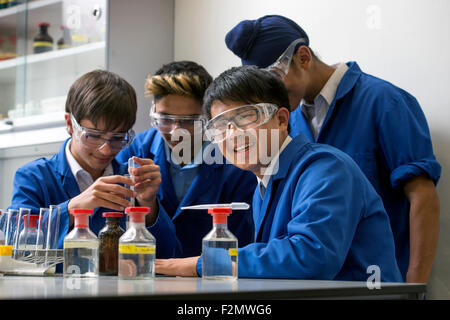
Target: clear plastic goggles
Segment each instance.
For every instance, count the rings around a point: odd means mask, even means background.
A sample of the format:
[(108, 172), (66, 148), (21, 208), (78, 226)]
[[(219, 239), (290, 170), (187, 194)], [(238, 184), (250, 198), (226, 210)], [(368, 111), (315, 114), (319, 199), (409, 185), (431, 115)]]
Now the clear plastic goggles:
[(300, 43), (306, 44), (306, 39), (302, 38), (299, 38), (291, 43), (288, 47), (274, 63), (263, 69), (273, 73), (283, 79), (286, 75), (287, 76), (292, 59), (296, 45)]
[(206, 120), (203, 115), (196, 115), (182, 116), (162, 114), (155, 112), (155, 105), (154, 103), (150, 109), (150, 115), (151, 125), (161, 132), (161, 133), (172, 134), (176, 128), (181, 128), (189, 130), (189, 129), (194, 130), (196, 122), (200, 122), (198, 127), (202, 128), (205, 124)]
[(216, 143), (222, 142), (229, 137), (232, 131), (231, 129), (232, 125), (237, 131), (244, 131), (258, 127), (268, 122), (279, 108), (276, 105), (268, 103), (259, 103), (257, 104), (240, 106), (223, 112), (208, 121), (205, 127), (205, 133), (207, 137), (211, 142)]
[(76, 120), (74, 116), (70, 114), (72, 125), (74, 129), (74, 135), (76, 139), (82, 143), (86, 147), (95, 149), (99, 150), (105, 146), (105, 144), (109, 144), (109, 147), (114, 151), (119, 151), (124, 148), (130, 145), (134, 139), (135, 133), (132, 129), (124, 133), (108, 132), (82, 127)]

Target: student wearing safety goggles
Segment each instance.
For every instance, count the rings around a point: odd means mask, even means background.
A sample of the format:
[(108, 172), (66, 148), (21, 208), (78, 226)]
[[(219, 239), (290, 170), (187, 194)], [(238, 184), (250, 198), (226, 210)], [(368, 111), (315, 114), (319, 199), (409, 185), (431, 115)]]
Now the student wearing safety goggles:
[[(202, 111), (203, 96), (212, 79), (208, 72), (201, 66), (191, 61), (179, 61), (164, 65), (153, 75), (148, 77), (145, 85), (147, 95), (153, 97), (153, 102), (150, 108), (150, 121), (152, 128), (138, 134), (131, 146), (120, 152), (116, 158), (120, 161), (125, 161), (130, 157), (150, 158), (160, 167), (162, 178), (161, 186), (157, 195), (158, 210), (154, 210), (155, 228), (162, 221), (170, 220), (176, 233), (167, 233), (167, 237), (179, 240), (181, 250), (178, 255), (185, 257), (201, 254), (202, 239), (211, 229), (211, 216), (204, 212), (193, 210), (181, 210), (181, 207), (199, 204), (242, 202), (251, 203), (256, 180), (252, 174), (226, 163), (222, 155), (208, 141), (204, 142), (203, 129), (205, 117)], [(248, 209), (232, 215), (229, 220), (229, 228), (237, 237), (240, 245), (246, 245), (254, 239), (253, 223)], [(204, 159), (211, 155), (211, 160)]]
[[(253, 173), (259, 182), (253, 196), (253, 215), (256, 237), (255, 242), (238, 249), (238, 277), (265, 278), (330, 279), (339, 280), (366, 281), (371, 274), (367, 273), (371, 266), (378, 266), (380, 281), (403, 281), (396, 262), (394, 242), (387, 215), (379, 196), (353, 160), (341, 151), (330, 146), (310, 143), (303, 134), (293, 138), (289, 134), (289, 102), (286, 89), (280, 79), (271, 73), (253, 66), (244, 66), (227, 70), (214, 80), (205, 95), (204, 109), (211, 119), (207, 124), (210, 138), (234, 165)], [(156, 259), (156, 272), (171, 275), (194, 276), (202, 274), (201, 264), (203, 257), (192, 257), (181, 259)], [(217, 263), (221, 263), (224, 256), (219, 254), (215, 257)], [(269, 153), (269, 162), (262, 157)]]
[[(133, 141), (134, 135), (132, 128), (135, 122), (137, 105), (135, 91), (129, 83), (116, 74), (101, 70), (96, 70), (83, 75), (72, 84), (67, 97), (65, 118), (67, 130), (71, 137), (64, 142), (59, 152), (49, 159), (42, 158), (31, 162), (18, 169), (15, 175), (11, 208), (27, 207), (32, 209), (33, 213), (38, 214), (41, 207), (47, 208), (51, 205), (59, 205), (61, 209), (60, 234), (58, 244), (61, 248), (64, 237), (73, 226), (73, 218), (69, 211), (77, 208), (94, 209), (94, 213), (90, 220), (90, 229), (97, 234), (105, 223), (102, 213), (106, 211), (122, 211), (128, 206), (134, 206), (128, 199), (135, 196), (141, 206), (150, 206), (159, 187), (160, 179), (159, 168), (149, 159), (138, 159), (145, 172), (157, 172), (152, 180), (135, 183), (123, 174), (128, 173), (127, 166), (118, 162), (115, 157), (119, 151), (126, 147)], [(166, 256), (162, 245), (160, 249), (163, 257), (172, 255), (175, 243), (165, 243), (170, 247)], [(134, 192), (124, 185), (134, 185)], [(121, 225), (125, 228), (125, 218), (122, 218)]]
[(302, 132), (312, 141), (332, 145), (350, 155), (360, 167), (381, 197), (390, 219), (396, 245), (396, 256), (404, 279), (409, 282), (428, 282), (435, 254), (439, 230), (439, 201), (435, 187), (440, 177), (441, 167), (434, 156), (429, 130), (424, 114), (415, 98), (403, 90), (383, 80), (363, 73), (356, 62), (341, 63), (331, 66), (322, 61), (310, 50), (308, 37), (304, 30), (293, 21), (282, 16), (270, 15), (258, 19), (241, 21), (227, 34), (225, 40), (228, 48), (240, 57), (243, 65), (254, 65), (271, 71), (281, 78), (288, 90), (291, 113), (292, 137)]

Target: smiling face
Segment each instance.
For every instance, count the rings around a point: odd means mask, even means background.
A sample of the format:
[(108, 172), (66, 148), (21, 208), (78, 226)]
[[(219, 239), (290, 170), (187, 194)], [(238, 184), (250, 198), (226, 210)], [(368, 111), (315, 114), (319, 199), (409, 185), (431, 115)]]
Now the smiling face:
[[(274, 112), (268, 121), (256, 127), (246, 130), (238, 130), (233, 123), (229, 126), (227, 138), (218, 143), (219, 148), (224, 156), (232, 163), (236, 166), (244, 170), (252, 171), (256, 175), (261, 177), (262, 168), (267, 167), (269, 163), (267, 157), (273, 156), (277, 151), (288, 134), (287, 130), (289, 119), (289, 111), (285, 108), (280, 108)], [(225, 112), (247, 104), (242, 102), (224, 101), (215, 100), (211, 105), (211, 117), (213, 118)]]
[[(102, 175), (105, 169), (113, 160), (120, 150), (115, 150), (111, 149), (110, 144), (106, 143), (98, 149), (94, 147), (88, 147), (73, 135), (78, 134), (74, 130), (74, 128), (70, 120), (70, 115), (66, 113), (66, 125), (69, 133), (72, 137), (70, 144), (70, 151), (75, 159), (83, 169), (90, 173), (94, 180), (95, 180)], [(90, 120), (82, 119), (79, 123), (83, 128), (92, 129), (103, 131), (107, 128), (104, 121), (99, 121), (96, 127)], [(122, 128), (119, 128), (111, 132), (123, 132)], [(110, 139), (106, 133), (103, 137), (105, 139)]]

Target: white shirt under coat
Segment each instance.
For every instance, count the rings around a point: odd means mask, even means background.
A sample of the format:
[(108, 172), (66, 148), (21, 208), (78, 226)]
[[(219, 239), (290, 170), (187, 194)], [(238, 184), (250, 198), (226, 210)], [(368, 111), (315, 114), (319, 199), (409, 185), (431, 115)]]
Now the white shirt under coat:
[(320, 92), (315, 98), (313, 104), (309, 104), (302, 100), (300, 107), (313, 133), (314, 139), (316, 139), (320, 131), (327, 114), (330, 106), (335, 97), (336, 92), (337, 88), (345, 73), (348, 69), (348, 66), (344, 63), (339, 63), (337, 67)]

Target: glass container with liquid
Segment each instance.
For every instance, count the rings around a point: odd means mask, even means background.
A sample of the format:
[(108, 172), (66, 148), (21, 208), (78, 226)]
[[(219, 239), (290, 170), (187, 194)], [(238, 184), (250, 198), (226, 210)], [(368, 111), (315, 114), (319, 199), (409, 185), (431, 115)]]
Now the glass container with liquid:
[(105, 212), (102, 216), (106, 218), (106, 222), (104, 228), (100, 230), (98, 236), (100, 244), (99, 251), (99, 274), (103, 275), (118, 276), (118, 254), (119, 238), (123, 235), (125, 231), (121, 228), (120, 224), (120, 220), (124, 213), (118, 212)]
[(154, 278), (155, 272), (156, 241), (152, 234), (145, 228), (145, 216), (150, 213), (150, 208), (144, 207), (127, 207), (125, 212), (129, 217), (129, 227), (119, 240), (119, 278), (124, 279), (139, 279)]
[(89, 216), (93, 214), (93, 209), (74, 209), (69, 212), (74, 216), (74, 228), (64, 239), (64, 257), (63, 272), (65, 277), (75, 276), (76, 277), (97, 277), (99, 268), (99, 241), (97, 237), (89, 228)]
[(202, 239), (202, 278), (207, 279), (214, 279), (233, 280), (237, 279), (238, 271), (238, 258), (237, 254), (238, 248), (238, 239), (227, 229), (227, 216), (232, 213), (232, 208), (210, 208), (207, 212), (213, 216), (213, 229)]
[(43, 249), (44, 241), (44, 235), (42, 230), (37, 231), (37, 223), (39, 219), (39, 215), (27, 214), (23, 216), (24, 224), (24, 229), (20, 232), (18, 242), (18, 250), (24, 250), (27, 255), (29, 251), (39, 249)]

